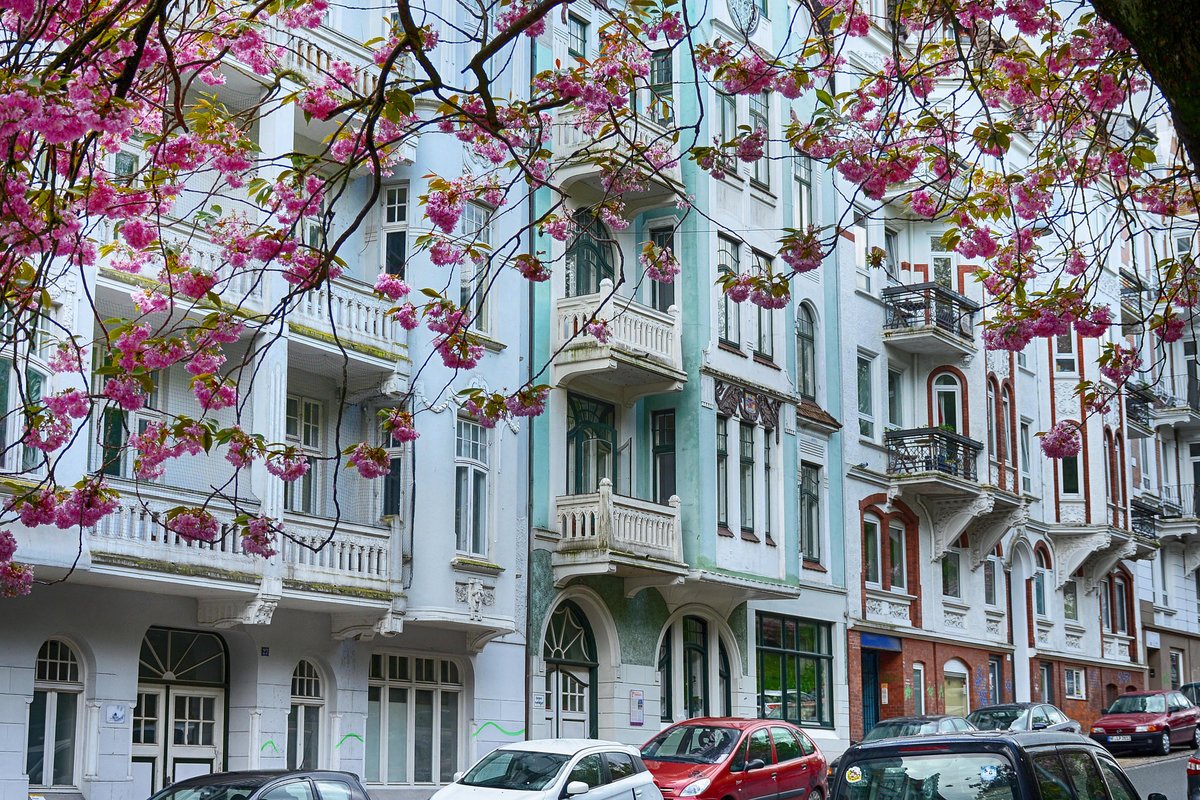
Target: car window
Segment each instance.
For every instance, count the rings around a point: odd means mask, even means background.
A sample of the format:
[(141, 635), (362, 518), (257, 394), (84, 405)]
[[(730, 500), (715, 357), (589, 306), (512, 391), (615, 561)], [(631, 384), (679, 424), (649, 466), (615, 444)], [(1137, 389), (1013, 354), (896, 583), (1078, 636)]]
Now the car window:
[(1196, 703), (1198, 698), (1200, 698), (1200, 684), (1187, 684), (1182, 687), (1181, 691), (1191, 702)]
[(798, 743), (790, 730), (780, 727), (771, 727), (771, 737), (774, 745), (777, 763), (783, 763), (801, 757), (802, 752)]
[(601, 756), (598, 754), (586, 755), (578, 761), (572, 769), (567, 782), (580, 781), (586, 783), (591, 789), (604, 784)]
[(351, 800), (353, 793), (351, 787), (346, 783), (342, 781), (330, 780), (316, 780), (315, 785), (321, 800)]
[(1179, 708), (1184, 709), (1190, 707), (1191, 703), (1185, 696), (1177, 692), (1173, 695)]
[(952, 719), (947, 718), (940, 721), (938, 728), (938, 731), (943, 733), (954, 732), (955, 727)]
[(1047, 713), (1045, 706), (1036, 706), (1032, 715), (1032, 722), (1034, 725), (1041, 724), (1047, 726), (1050, 724), (1050, 719)]
[(768, 731), (765, 729), (760, 729), (752, 733), (749, 739), (748, 746), (747, 764), (757, 759), (762, 760), (764, 764), (769, 765), (773, 763), (773, 759)]
[[(901, 752), (897, 754), (842, 763), (833, 793), (844, 800), (1017, 800), (1019, 786), (1016, 773), (1004, 754), (970, 752), (948, 753), (932, 753), (920, 748), (911, 748), (922, 752)], [(1068, 793), (1064, 800), (1071, 800)]]
[(310, 785), (307, 780), (295, 780), (277, 786), (271, 789), (263, 795), (262, 800), (314, 800)]
[(1034, 756), (1032, 760), (1042, 800), (1073, 800), (1064, 768), (1056, 753), (1052, 752), (1045, 752)]
[(1110, 793), (1112, 800), (1139, 800), (1137, 793), (1134, 791), (1127, 778), (1116, 765), (1104, 757), (1100, 757), (1099, 761), (1101, 770)]
[(953, 721), (956, 731), (969, 731), (974, 729), (972, 725), (966, 720), (962, 718), (954, 718)]
[(1060, 710), (1053, 706), (1044, 706), (1053, 724), (1061, 724), (1068, 723), (1069, 719)]
[(1077, 751), (1066, 751), (1060, 753), (1068, 775), (1075, 789), (1077, 796), (1081, 798), (1105, 798), (1105, 784), (1091, 755), (1085, 752)]
[(799, 742), (802, 751), (805, 756), (813, 754), (816, 750), (816, 746), (807, 735), (799, 731), (793, 731), (794, 734)]
[(633, 759), (629, 754), (621, 752), (607, 752), (605, 756), (609, 769), (610, 780), (614, 782), (635, 775), (638, 771)]

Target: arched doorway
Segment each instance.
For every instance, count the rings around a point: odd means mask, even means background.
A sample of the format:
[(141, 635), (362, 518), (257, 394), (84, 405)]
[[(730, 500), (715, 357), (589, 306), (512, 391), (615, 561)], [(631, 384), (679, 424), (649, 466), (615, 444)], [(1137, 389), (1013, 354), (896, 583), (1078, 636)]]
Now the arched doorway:
[(971, 682), (969, 667), (959, 659), (951, 659), (943, 665), (943, 682), (944, 714), (965, 717), (970, 711), (970, 702), (969, 689)]
[(546, 666), (545, 683), (545, 711), (550, 737), (597, 738), (596, 702), (597, 652), (595, 640), (586, 616), (574, 602), (564, 601), (554, 611), (548, 624), (543, 645), (543, 657)]
[(216, 633), (151, 627), (143, 639), (139, 656), (139, 680), (132, 722), (132, 769), (134, 780), (134, 795), (145, 797), (167, 784), (192, 776), (220, 771), (224, 768), (225, 709), (228, 684), (228, 656), (225, 642)]

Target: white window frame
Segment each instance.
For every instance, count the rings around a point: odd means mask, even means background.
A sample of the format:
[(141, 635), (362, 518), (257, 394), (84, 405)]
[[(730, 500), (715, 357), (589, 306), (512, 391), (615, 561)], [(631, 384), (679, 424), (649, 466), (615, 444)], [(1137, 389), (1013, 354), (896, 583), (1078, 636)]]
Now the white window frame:
[[(490, 464), (492, 441), (488, 430), (474, 421), (458, 416), (455, 429), (455, 543), (457, 551), (469, 555), (487, 557), (490, 549), (491, 517), (491, 481)], [(480, 499), (476, 481), (481, 478), (483, 483), (482, 492), (483, 512), (479, 517), (482, 530), (475, 530), (473, 522), (476, 518), (476, 505)], [(464, 498), (458, 495), (463, 483), (458, 475), (466, 473), (466, 488), (468, 496)], [(460, 526), (464, 520), (470, 530), (463, 530)], [(473, 435), (469, 438), (465, 437), (466, 432)]]
[[(892, 591), (902, 593), (907, 592), (908, 581), (907, 564), (907, 548), (906, 537), (907, 531), (904, 525), (895, 521), (890, 521), (888, 525), (888, 546), (887, 561), (889, 569), (889, 578)], [(898, 540), (900, 547), (899, 577), (900, 583), (895, 582), (897, 565), (893, 557), (892, 541), (895, 533), (899, 534)]]
[(851, 210), (853, 216), (849, 231), (853, 237), (853, 244), (855, 256), (856, 280), (856, 288), (869, 294), (873, 291), (872, 278), (867, 260), (870, 245), (869, 226), (869, 216), (866, 211), (856, 206)]
[(812, 160), (808, 156), (801, 154), (795, 154), (793, 162), (794, 188), (793, 209), (794, 227), (800, 230), (806, 230), (814, 221), (815, 195)]
[(926, 712), (925, 692), (926, 686), (925, 666), (923, 662), (914, 662), (912, 665), (912, 672), (914, 703), (914, 714), (923, 716)]
[[(479, 263), (467, 256), (460, 267), (460, 288), (459, 307), (469, 310), (470, 328), (484, 334), (490, 330), (490, 304), (488, 300), (488, 286), (490, 275), (487, 259)], [(481, 245), (490, 253), (492, 238), (492, 215), (495, 211), (490, 206), (472, 201), (465, 204), (461, 224), (464, 236), (468, 239), (468, 244)]]
[[(999, 599), (1002, 595), (1000, 584), (1002, 572), (1001, 561), (995, 555), (989, 555), (985, 560), (982, 567), (986, 570), (984, 578), (984, 595), (985, 605), (990, 608), (995, 608), (999, 606)], [(987, 597), (987, 574), (991, 575), (992, 588), (991, 597)]]
[[(887, 402), (887, 419), (885, 425), (885, 430), (898, 430), (905, 427), (905, 414), (907, 406), (905, 399), (907, 387), (907, 373), (901, 367), (889, 364), (887, 374), (886, 398)], [(892, 402), (895, 398), (895, 409)]]
[(748, 95), (748, 122), (752, 132), (761, 129), (766, 132), (766, 140), (763, 147), (763, 157), (752, 162), (750, 175), (752, 183), (769, 190), (771, 183), (771, 161), (770, 157), (771, 141), (771, 92), (762, 92), (757, 94)]
[(1111, 588), (1109, 579), (1105, 578), (1099, 583), (1099, 604), (1102, 630), (1106, 632), (1113, 632), (1114, 628), (1113, 624)]
[[(370, 785), (441, 785), (441, 774), (452, 774), (464, 766), (466, 703), (468, 696), (464, 667), (457, 659), (427, 652), (416, 653), (376, 652), (371, 655), (368, 683), (368, 703), (371, 688), (379, 688), (379, 727), (372, 733), (369, 709), (364, 740), (364, 753), (369, 753), (370, 736), (378, 734), (377, 765), (368, 764), (364, 755), (363, 779)], [(417, 739), (415, 695), (417, 691), (433, 691), (432, 716), (431, 781), (415, 780), (415, 744)], [(393, 776), (388, 773), (389, 760), (388, 737), (391, 710), (387, 695), (392, 688), (406, 690), (405, 758), (405, 776)], [(458, 694), (458, 713), (455, 749), (457, 761), (447, 773), (441, 762), (441, 713), (442, 695), (449, 693)], [(392, 678), (389, 670), (393, 658), (406, 660), (406, 677)], [(418, 664), (422, 661), (433, 661), (434, 674), (431, 681), (427, 672), (418, 677)], [(457, 682), (443, 679), (446, 664), (453, 665), (454, 671), (449, 677), (457, 676)], [(375, 671), (376, 657), (381, 658), (382, 672)]]
[(590, 21), (572, 12), (567, 18), (566, 32), (567, 36), (567, 53), (573, 57), (586, 59), (588, 57)]
[[(963, 599), (962, 551), (957, 548), (952, 548), (945, 553), (941, 559), (941, 572), (939, 576), (942, 597), (960, 601)], [(946, 572), (948, 560), (952, 558), (957, 572), (958, 594), (948, 594), (946, 591)]]
[(1129, 583), (1122, 577), (1114, 577), (1112, 584), (1113, 594), (1112, 600), (1114, 632), (1121, 635), (1128, 635), (1130, 631), (1128, 610), (1129, 590)]
[[(324, 732), (326, 727), (325, 720), (325, 705), (324, 688), (327, 684), (321, 671), (314, 662), (308, 659), (301, 659), (294, 668), (291, 680), (291, 697), (289, 709), (289, 724), (292, 712), (297, 715), (295, 750), (298, 759), (292, 763), (293, 741), (288, 739), (285, 757), (288, 769), (321, 769), (325, 763)], [(311, 765), (304, 765), (300, 758), (306, 746), (303, 717), (315, 713), (317, 724), (316, 728), (317, 734), (316, 763)], [(315, 693), (296, 693), (297, 680), (309, 683), (309, 687), (315, 689)], [(311, 674), (298, 675), (305, 664), (311, 670)]]
[[(399, 235), (402, 239), (402, 247), (405, 263), (410, 254), (409, 232), (410, 202), (408, 182), (383, 185), (380, 195), (380, 272), (388, 271), (388, 246), (389, 234)], [(398, 268), (391, 273), (403, 277), (406, 271), (403, 263)]]
[[(1064, 619), (1071, 622), (1078, 622), (1079, 618), (1079, 609), (1078, 586), (1074, 579), (1070, 579), (1065, 582), (1063, 586), (1064, 606)], [(1070, 590), (1069, 594), (1074, 600), (1074, 613), (1068, 613), (1067, 597), (1068, 595), (1068, 587)]]
[[(29, 776), (30, 788), (48, 789), (73, 788), (79, 786), (80, 769), (83, 752), (86, 677), (83, 662), (74, 646), (64, 639), (53, 637), (44, 642), (42, 648), (53, 642), (66, 649), (70, 656), (70, 660), (59, 660), (54, 663), (75, 665), (78, 681), (37, 679), (37, 659), (35, 659), (34, 693), (43, 692), (46, 696), (43, 744), (43, 765), (42, 780), (48, 773), (53, 781), (54, 759), (57, 753), (57, 704), (60, 695), (70, 694), (76, 697), (74, 729), (72, 736), (72, 774), (70, 783), (44, 783)], [(32, 728), (32, 702), (27, 707), (26, 731), (23, 751), (25, 764), (29, 760), (28, 736)]]
[[(942, 234), (932, 234), (930, 238), (930, 281), (956, 292), (958, 265), (958, 257), (955, 251), (946, 249), (941, 240)], [(938, 273), (940, 267), (944, 267), (948, 273), (946, 281), (939, 280)]]
[[(740, 349), (741, 345), (741, 325), (740, 304), (734, 302), (718, 286), (718, 335), (719, 341)], [(741, 244), (736, 238), (718, 233), (717, 252), (717, 260), (718, 278), (722, 273), (740, 274), (740, 252)], [(727, 254), (730, 258), (730, 263), (723, 263), (723, 258)]]
[[(289, 512), (318, 516), (322, 507), (319, 476), (321, 464), (319, 458), (324, 455), (325, 426), (323, 402), (309, 397), (288, 393), (285, 402), (285, 439), (287, 443), (296, 447), (309, 458), (310, 468), (306, 474), (295, 480), (284, 483), (284, 509)], [(297, 434), (287, 433), (287, 423), (291, 415), (287, 407), (293, 402), (297, 403)], [(315, 426), (308, 422), (307, 412), (311, 408), (316, 408), (317, 420)], [(305, 486), (309, 491), (310, 502), (306, 508), (303, 500)], [(315, 427), (315, 445), (308, 434)]]
[(1020, 461), (1020, 470), (1022, 490), (1025, 494), (1032, 494), (1032, 476), (1031, 451), (1032, 421), (1025, 419), (1020, 420), (1019, 435)]
[[(777, 315), (775, 311), (759, 306), (754, 306), (757, 314), (754, 347), (754, 352), (756, 356), (771, 362), (775, 361), (775, 319)], [(756, 251), (752, 254), (758, 262), (758, 266), (764, 273), (770, 270), (773, 260), (765, 254)]]
[(953, 431), (965, 435), (964, 426), (964, 401), (965, 393), (961, 382), (956, 375), (948, 372), (942, 372), (934, 379), (932, 393), (935, 427), (942, 428), (949, 423), (941, 419), (943, 410), (941, 398), (942, 395), (949, 395), (953, 397), (955, 416), (953, 423)]
[[(876, 356), (860, 350), (857, 355), (856, 366), (856, 389), (858, 396), (858, 414), (859, 434), (860, 438), (875, 441), (877, 436), (876, 385), (875, 387)], [(863, 385), (860, 379), (864, 366), (866, 367), (867, 380), (866, 384), (867, 392), (864, 398)]]
[(1075, 334), (1071, 331), (1067, 333), (1056, 336), (1054, 340), (1055, 359), (1055, 375), (1075, 375), (1078, 371), (1078, 357)]
[[(883, 571), (882, 531), (882, 519), (872, 514), (868, 514), (863, 516), (863, 544), (862, 555), (864, 580), (867, 586), (875, 588), (881, 588)], [(868, 551), (866, 544), (868, 537), (874, 541), (875, 548), (875, 576), (872, 578), (867, 555)]]
[(1064, 667), (1063, 671), (1064, 677), (1064, 695), (1067, 699), (1080, 700), (1086, 700), (1086, 669), (1071, 667)]
[[(1057, 467), (1059, 475), (1059, 487), (1060, 493), (1063, 497), (1074, 498), (1082, 497), (1084, 493), (1084, 484), (1081, 465), (1079, 455), (1067, 456), (1057, 459)], [(1068, 491), (1066, 484), (1066, 466), (1068, 462), (1075, 464), (1075, 473), (1076, 491)]]

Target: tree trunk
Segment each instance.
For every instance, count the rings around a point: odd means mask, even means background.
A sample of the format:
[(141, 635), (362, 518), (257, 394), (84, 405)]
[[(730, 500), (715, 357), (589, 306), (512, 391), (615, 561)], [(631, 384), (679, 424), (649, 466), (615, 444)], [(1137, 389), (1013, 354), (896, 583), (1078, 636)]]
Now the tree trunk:
[(1110, 23), (1128, 39), (1136, 50), (1144, 67), (1167, 101), (1178, 139), (1190, 159), (1193, 172), (1200, 163), (1200, 4), (1195, 0), (1091, 0), (1096, 12)]

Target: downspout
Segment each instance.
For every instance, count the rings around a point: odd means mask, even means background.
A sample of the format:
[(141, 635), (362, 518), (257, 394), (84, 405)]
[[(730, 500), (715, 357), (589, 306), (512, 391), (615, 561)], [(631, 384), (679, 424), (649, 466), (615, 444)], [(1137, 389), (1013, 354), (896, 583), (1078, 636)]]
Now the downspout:
[[(526, 540), (526, 561), (524, 573), (526, 584), (525, 632), (526, 650), (524, 665), (523, 703), (525, 722), (524, 728), (525, 740), (530, 739), (532, 712), (530, 700), (532, 685), (531, 652), (532, 597), (532, 558), (533, 540), (532, 533), (534, 504), (533, 491), (534, 481), (533, 458), (534, 434), (532, 418), (526, 418), (526, 513), (527, 529), (524, 533)], [(535, 322), (536, 282), (528, 281), (528, 293), (526, 375), (526, 382), (532, 379), (535, 350)], [(534, 205), (536, 188), (531, 185), (526, 205), (527, 209), (527, 254), (536, 258), (533, 227), (535, 219)], [(536, 38), (529, 38), (529, 75), (531, 86), (536, 75)]]

